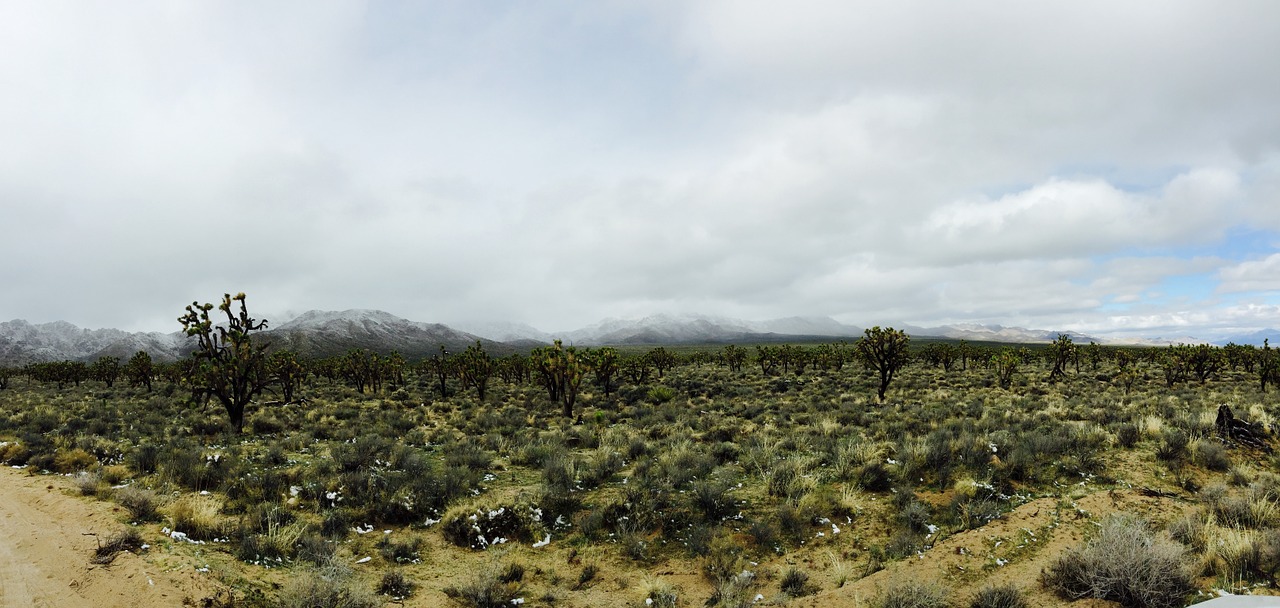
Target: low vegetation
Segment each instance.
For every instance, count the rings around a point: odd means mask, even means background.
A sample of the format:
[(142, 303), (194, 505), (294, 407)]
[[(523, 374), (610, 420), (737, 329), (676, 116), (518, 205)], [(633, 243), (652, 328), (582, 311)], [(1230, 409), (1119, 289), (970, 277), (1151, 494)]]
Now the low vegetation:
[[(113, 365), (102, 364), (95, 380), (72, 364), (40, 364), (8, 370), (0, 398), (0, 460), (10, 466), (72, 475), (76, 494), (115, 502), (130, 536), (117, 544), (128, 551), (150, 541), (175, 559), (222, 560), (208, 575), (235, 589), (238, 605), (324, 606), (429, 605), (493, 606), (530, 605), (744, 606), (762, 602), (779, 605), (826, 592), (874, 599), (877, 606), (1025, 607), (1028, 598), (1102, 598), (1130, 606), (1178, 606), (1213, 590), (1270, 592), (1280, 571), (1280, 480), (1266, 446), (1242, 446), (1216, 420), (1219, 405), (1229, 403), (1244, 425), (1270, 437), (1276, 365), (1270, 347), (1120, 349), (1072, 345), (1068, 337), (1042, 349), (942, 342), (913, 344), (898, 331), (877, 329), (853, 344), (591, 349), (554, 344), (526, 354), (493, 359), (479, 347), (416, 362), (362, 351), (315, 362), (263, 352), (252, 360), (271, 381), (241, 407), (220, 399), (207, 374), (217, 357), (165, 365), (135, 356), (108, 381)], [(929, 559), (947, 539), (974, 539), (1020, 507), (1048, 499), (1055, 519), (989, 551), (985, 567), (898, 584), (877, 573), (905, 559)], [(1072, 504), (1087, 497), (1148, 497), (1147, 513), (1084, 512)], [(1098, 524), (1088, 538), (1048, 551), (1035, 543), (1074, 522)], [(991, 573), (1020, 558), (1044, 563), (1015, 584), (988, 584)], [(198, 305), (190, 322), (203, 323)]]

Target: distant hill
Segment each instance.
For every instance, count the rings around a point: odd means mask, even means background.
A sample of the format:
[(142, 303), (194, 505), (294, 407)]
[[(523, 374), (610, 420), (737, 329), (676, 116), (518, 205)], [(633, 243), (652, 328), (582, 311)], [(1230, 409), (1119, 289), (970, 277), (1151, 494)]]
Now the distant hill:
[(697, 314), (680, 315), (660, 314), (637, 319), (607, 319), (585, 328), (555, 334), (567, 342), (579, 345), (598, 345), (720, 343), (773, 342), (794, 339), (835, 338), (854, 336), (862, 333), (861, 328), (845, 325), (827, 317), (793, 317), (760, 322)]
[(554, 339), (551, 335), (527, 324), (508, 322), (470, 322), (468, 323), (454, 323), (455, 328), (483, 338), (499, 342), (522, 344), (551, 344)]
[(159, 361), (174, 361), (190, 352), (191, 342), (180, 332), (166, 334), (157, 332), (131, 333), (116, 329), (84, 329), (63, 321), (39, 324), (32, 324), (22, 320), (0, 322), (0, 363), (12, 365), (43, 361), (68, 360), (89, 360), (105, 355), (126, 358), (141, 350), (146, 350)]
[[(444, 324), (415, 322), (378, 310), (357, 309), (342, 311), (307, 311), (260, 333), (263, 341), (308, 357), (326, 357), (360, 347), (382, 353), (397, 351), (412, 360), (437, 353), (442, 345), (449, 352), (459, 352), (478, 340), (494, 356), (526, 351), (559, 338), (580, 346), (710, 344), (854, 340), (861, 336), (864, 329), (824, 317), (789, 317), (763, 321), (750, 321), (707, 315), (654, 315), (637, 319), (606, 319), (588, 327), (552, 334), (525, 324), (503, 322), (466, 324), (467, 332)], [(181, 333), (132, 333), (114, 329), (84, 329), (63, 321), (39, 324), (18, 320), (0, 323), (0, 366), (66, 359), (88, 361), (106, 355), (125, 359), (142, 349), (160, 361), (172, 361), (187, 356), (194, 348), (194, 341)], [(1147, 346), (1208, 343), (1198, 338), (1099, 338), (1075, 332), (973, 324), (957, 324), (933, 327), (897, 326), (914, 337), (1029, 344), (1053, 342), (1060, 333), (1067, 333), (1078, 345), (1090, 342)], [(1261, 345), (1264, 338), (1272, 338), (1280, 347), (1280, 330), (1271, 329), (1225, 337), (1212, 342)]]
[[(458, 352), (480, 340), (487, 351), (495, 355), (503, 355), (532, 348), (524, 343), (510, 344), (489, 340), (442, 325), (409, 321), (381, 311), (365, 310), (349, 310), (340, 312), (310, 311), (259, 334), (263, 341), (277, 348), (292, 350), (306, 357), (322, 357), (340, 354), (354, 348), (365, 348), (382, 353), (398, 351), (407, 358), (414, 359), (437, 353), (442, 345), (450, 352)], [(15, 365), (44, 361), (73, 360), (89, 361), (102, 356), (113, 356), (126, 359), (140, 350), (147, 351), (154, 359), (164, 362), (173, 361), (189, 355), (195, 348), (194, 341), (181, 333), (132, 333), (114, 329), (83, 329), (66, 322), (32, 324), (21, 320), (0, 323), (0, 365)]]
[(1255, 332), (1225, 336), (1212, 343), (1219, 345), (1225, 345), (1229, 343), (1233, 343), (1244, 345), (1263, 346), (1265, 340), (1269, 339), (1272, 346), (1280, 346), (1280, 330), (1272, 329), (1264, 329)]
[(1012, 343), (1050, 343), (1055, 341), (1060, 334), (1068, 334), (1075, 343), (1087, 343), (1091, 341), (1102, 343), (1106, 341), (1072, 331), (1055, 331), (993, 325), (965, 324), (957, 324), (935, 327), (904, 326), (904, 330), (911, 336), (950, 338), (960, 340)]
[(457, 330), (445, 325), (410, 321), (382, 311), (353, 309), (339, 312), (327, 311), (309, 311), (263, 333), (262, 338), (275, 347), (294, 351), (305, 357), (323, 357), (342, 353), (359, 348), (385, 353), (397, 351), (409, 359), (416, 359), (438, 353), (441, 346), (451, 352), (459, 352), (479, 340), (489, 354), (506, 354), (516, 351), (515, 347)]

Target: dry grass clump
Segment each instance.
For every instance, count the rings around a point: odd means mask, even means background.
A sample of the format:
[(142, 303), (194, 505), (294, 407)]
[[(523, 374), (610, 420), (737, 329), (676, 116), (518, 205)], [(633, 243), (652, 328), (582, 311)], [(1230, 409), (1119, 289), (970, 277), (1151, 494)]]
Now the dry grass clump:
[(1027, 608), (1028, 604), (1021, 591), (1011, 584), (985, 587), (979, 590), (968, 604), (969, 608)]
[(889, 588), (872, 603), (877, 608), (946, 608), (948, 604), (947, 591), (936, 583), (913, 581), (899, 584)]
[(75, 448), (68, 450), (59, 449), (55, 454), (53, 464), (53, 470), (60, 473), (73, 473), (86, 470), (97, 465), (98, 461), (95, 457), (84, 450), (79, 448)]
[(92, 496), (97, 495), (102, 490), (103, 486), (101, 475), (95, 472), (82, 471), (73, 477), (72, 482), (82, 496)]
[(411, 596), (416, 589), (416, 584), (407, 578), (402, 571), (397, 569), (386, 572), (382, 577), (379, 583), (378, 590), (378, 594), (389, 596), (396, 600), (402, 600)]
[(678, 589), (664, 579), (647, 577), (640, 583), (645, 605), (649, 608), (677, 608), (679, 600)]
[(520, 569), (520, 577), (512, 577), (510, 568), (503, 570), (489, 568), (480, 572), (472, 578), (458, 585), (444, 588), (443, 592), (454, 601), (472, 608), (506, 608), (512, 606), (512, 600), (519, 598), (523, 587), (521, 581), (524, 571)]
[(172, 529), (187, 534), (190, 538), (198, 540), (210, 540), (223, 537), (229, 533), (231, 526), (229, 520), (221, 515), (222, 501), (211, 495), (186, 494), (173, 501), (164, 510), (169, 517)]
[(817, 586), (810, 582), (810, 575), (804, 570), (791, 566), (784, 572), (780, 581), (780, 589), (782, 593), (792, 597), (800, 597), (812, 594), (817, 591)]
[(382, 605), (382, 601), (370, 590), (362, 586), (349, 569), (336, 563), (330, 563), (324, 567), (305, 570), (288, 581), (280, 593), (277, 605), (281, 608), (376, 608)]
[(1154, 536), (1145, 520), (1131, 515), (1118, 515), (1105, 518), (1097, 535), (1082, 548), (1070, 550), (1051, 565), (1043, 574), (1043, 582), (1062, 597), (1072, 600), (1087, 598), (1105, 599), (1140, 608), (1180, 608), (1184, 603), (1186, 596), (1195, 590), (1194, 581), (1184, 560), (1186, 550), (1178, 544)]
[(115, 493), (115, 500), (129, 512), (133, 521), (142, 522), (148, 522), (157, 520), (159, 516), (159, 508), (160, 498), (156, 493), (148, 489), (132, 486), (119, 489)]
[(91, 561), (96, 564), (110, 564), (120, 552), (137, 550), (143, 547), (144, 543), (140, 533), (135, 528), (126, 528), (113, 534), (104, 542), (100, 542)]

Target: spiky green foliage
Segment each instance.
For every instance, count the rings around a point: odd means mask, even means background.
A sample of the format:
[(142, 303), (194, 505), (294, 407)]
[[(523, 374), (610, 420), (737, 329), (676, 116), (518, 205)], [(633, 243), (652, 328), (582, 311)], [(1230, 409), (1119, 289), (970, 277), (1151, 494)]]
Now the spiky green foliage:
[(879, 375), (878, 398), (880, 402), (884, 402), (886, 392), (896, 373), (910, 361), (909, 343), (910, 339), (904, 331), (876, 326), (864, 330), (864, 336), (855, 346), (858, 356), (866, 366), (876, 371)]
[[(210, 315), (214, 305), (195, 302), (186, 307), (186, 313), (178, 319), (187, 335), (197, 337), (197, 350), (193, 353), (190, 380), (196, 391), (217, 398), (225, 408), (231, 425), (237, 433), (242, 433), (246, 406), (271, 383), (265, 344), (254, 344), (252, 332), (266, 329), (268, 321), (252, 319), (247, 310), (245, 293), (238, 293), (235, 297), (225, 293), (222, 303), (216, 308), (226, 315), (226, 324), (216, 326)], [(233, 309), (238, 304), (238, 311)]]

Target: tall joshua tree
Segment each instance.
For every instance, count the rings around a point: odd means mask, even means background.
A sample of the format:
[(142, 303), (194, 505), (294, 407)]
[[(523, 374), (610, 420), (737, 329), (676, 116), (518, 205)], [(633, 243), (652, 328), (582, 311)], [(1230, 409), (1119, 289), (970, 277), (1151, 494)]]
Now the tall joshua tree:
[[(210, 314), (214, 305), (195, 302), (186, 307), (186, 313), (178, 319), (187, 335), (196, 337), (198, 342), (190, 377), (194, 387), (205, 394), (215, 397), (222, 403), (236, 432), (242, 432), (246, 405), (272, 382), (265, 345), (254, 344), (251, 336), (252, 332), (267, 329), (267, 320), (254, 320), (247, 312), (244, 293), (238, 293), (235, 297), (225, 293), (222, 303), (216, 308), (226, 316), (226, 325), (215, 326)], [(238, 311), (232, 309), (238, 302)]]
[(865, 330), (864, 337), (855, 344), (856, 353), (866, 366), (876, 370), (879, 376), (878, 399), (883, 404), (887, 389), (896, 373), (910, 360), (909, 338), (904, 331), (876, 326)]

